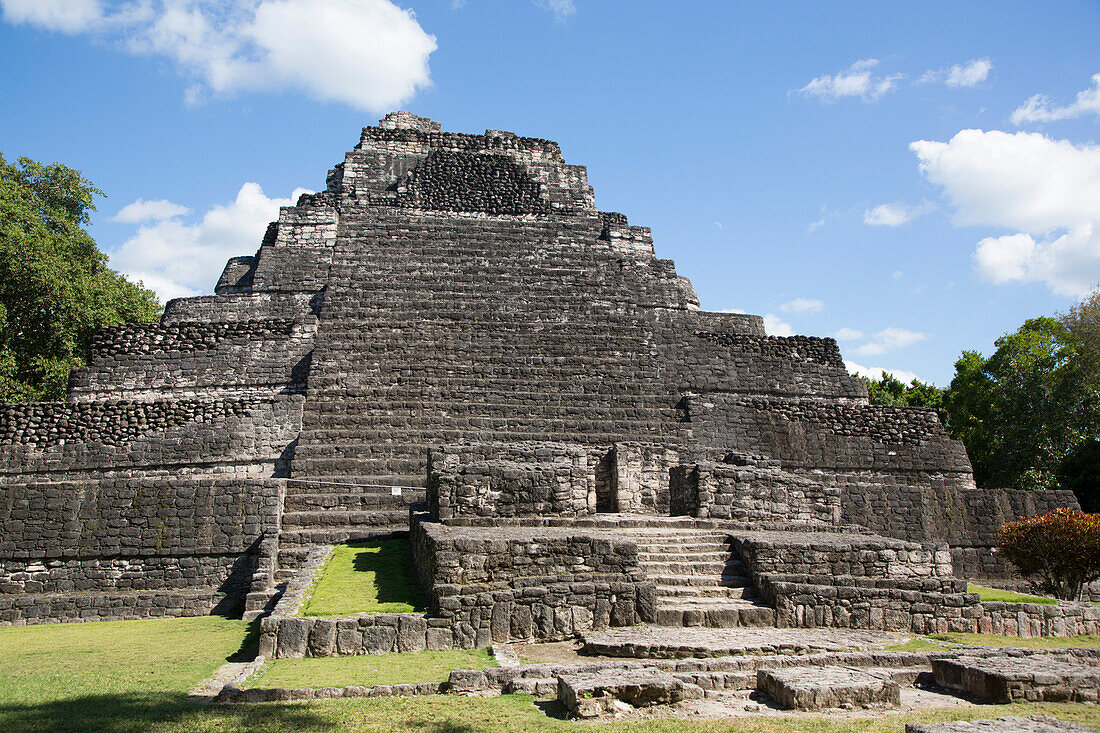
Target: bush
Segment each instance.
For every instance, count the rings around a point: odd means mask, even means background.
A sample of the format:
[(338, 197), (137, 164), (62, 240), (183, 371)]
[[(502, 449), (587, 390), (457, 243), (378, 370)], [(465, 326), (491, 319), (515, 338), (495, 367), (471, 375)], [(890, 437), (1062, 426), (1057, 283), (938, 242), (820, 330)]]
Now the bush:
[(1005, 524), (999, 534), (1001, 552), (1027, 577), (1034, 578), (1041, 590), (1064, 600), (1078, 599), (1085, 584), (1100, 578), (1100, 514), (1086, 514), (1076, 509), (1060, 508), (1041, 516), (1031, 517)]

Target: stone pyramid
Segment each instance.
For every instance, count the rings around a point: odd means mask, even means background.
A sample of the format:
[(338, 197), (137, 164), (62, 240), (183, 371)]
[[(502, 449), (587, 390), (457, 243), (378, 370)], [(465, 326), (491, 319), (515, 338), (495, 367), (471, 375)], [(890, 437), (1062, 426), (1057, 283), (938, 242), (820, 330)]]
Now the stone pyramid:
[(767, 336), (759, 316), (702, 311), (690, 282), (654, 254), (650, 232), (617, 213), (598, 211), (584, 166), (566, 164), (556, 142), (491, 130), (479, 135), (444, 132), (436, 122), (400, 111), (363, 130), (359, 144), (328, 174), (325, 189), (282, 209), (254, 255), (231, 258), (211, 296), (172, 300), (159, 324), (112, 327), (96, 335), (90, 366), (74, 372), (66, 402), (5, 405), (0, 410), (0, 622), (202, 613), (256, 605), (307, 556), (309, 546), (408, 531), (410, 504), (425, 500), (437, 519), (541, 518), (564, 522), (606, 513), (862, 526), (897, 539), (952, 542), (955, 564), (976, 578), (1008, 572), (989, 551), (1000, 521), (1073, 501), (1060, 493), (977, 492), (963, 446), (949, 438), (931, 410), (871, 406), (863, 382), (849, 375), (832, 338)]

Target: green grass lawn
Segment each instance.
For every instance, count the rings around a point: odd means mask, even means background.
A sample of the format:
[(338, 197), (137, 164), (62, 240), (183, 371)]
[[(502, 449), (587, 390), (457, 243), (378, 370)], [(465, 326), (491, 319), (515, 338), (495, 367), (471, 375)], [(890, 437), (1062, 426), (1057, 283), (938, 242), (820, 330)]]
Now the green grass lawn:
[(1052, 598), (1023, 594), (1011, 591), (980, 586), (969, 582), (966, 590), (971, 593), (977, 593), (981, 601), (996, 601), (1020, 603), (1033, 603), (1045, 605), (1056, 605), (1058, 601)]
[(401, 613), (422, 612), (428, 610), (416, 577), (409, 542), (405, 538), (356, 542), (336, 546), (310, 596), (299, 614), (303, 616), (345, 616), (360, 613)]
[[(65, 731), (107, 733), (271, 733), (279, 730), (312, 733), (346, 733), (365, 731), (394, 731), (404, 733), (476, 733), (496, 731), (576, 732), (578, 724), (559, 718), (558, 706), (518, 695), (487, 698), (452, 696), (332, 700), (244, 705), (204, 705), (185, 699), (186, 692), (249, 641), (249, 627), (241, 622), (214, 617), (202, 618), (0, 628), (0, 732), (11, 733)], [(1046, 714), (1100, 728), (1100, 705), (1045, 704), (943, 709), (896, 715), (879, 713), (863, 718), (833, 719), (814, 714), (768, 717), (744, 717), (733, 720), (666, 720), (610, 721), (593, 727), (609, 733), (714, 733), (737, 730), (752, 733), (856, 733), (902, 733), (906, 722), (993, 718), (1008, 715)], [(331, 658), (311, 661), (339, 666), (345, 659)], [(385, 661), (386, 656), (345, 658)]]
[(1073, 637), (1045, 637), (1027, 638), (967, 633), (930, 634), (932, 639), (959, 644), (1000, 647), (1009, 646), (1039, 649), (1088, 648), (1100, 648), (1100, 636), (1084, 635)]
[(492, 655), (486, 650), (453, 650), (448, 651), (314, 658), (270, 660), (266, 662), (259, 674), (249, 680), (247, 686), (261, 688), (332, 687), (386, 685), (409, 683), (445, 681), (453, 669), (479, 669), (498, 666)]

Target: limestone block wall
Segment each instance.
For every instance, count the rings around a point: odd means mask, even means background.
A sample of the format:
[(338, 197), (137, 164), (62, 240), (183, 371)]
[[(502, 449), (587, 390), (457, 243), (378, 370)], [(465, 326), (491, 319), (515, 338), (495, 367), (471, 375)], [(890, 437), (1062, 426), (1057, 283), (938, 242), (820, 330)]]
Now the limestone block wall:
[(730, 535), (731, 544), (752, 577), (774, 574), (791, 575), (848, 576), (868, 578), (952, 578), (951, 556), (946, 545), (920, 544), (871, 535), (812, 532), (762, 531)]
[(1071, 491), (988, 490), (963, 487), (944, 482), (930, 486), (922, 486), (856, 483), (844, 487), (842, 521), (865, 526), (880, 534), (913, 541), (943, 541), (950, 544), (957, 576), (972, 579), (1014, 577), (1015, 571), (994, 549), (997, 545), (997, 532), (1003, 524), (1021, 517), (1043, 514), (1058, 507), (1079, 505)]
[(518, 443), (514, 444), (466, 444), (442, 446), (429, 451), (428, 505), (432, 514), (445, 521), (460, 516), (499, 517), (528, 516), (586, 516), (596, 511), (596, 467), (601, 452), (579, 445), (544, 443)]
[(480, 528), (449, 527), (415, 517), (411, 533), (418, 572), (425, 587), (430, 591), (432, 616), (448, 620), (457, 637), (481, 646), (495, 640), (559, 640), (596, 627), (629, 625), (656, 620), (656, 588), (639, 569), (636, 544), (569, 530), (501, 528), (488, 535)]
[(841, 507), (841, 489), (781, 470), (777, 461), (747, 456), (732, 456), (729, 463), (704, 462), (678, 467), (673, 484), (675, 513), (705, 518), (768, 522), (802, 522), (821, 525), (836, 525), (840, 523)]
[[(228, 611), (241, 605), (255, 569), (255, 547), (261, 538), (277, 533), (284, 482), (230, 472), (212, 473), (208, 471), (141, 473), (123, 470), (64, 480), (43, 477), (34, 483), (0, 483), (0, 617), (0, 623), (33, 623), (45, 621), (207, 613), (217, 607)], [(83, 594), (78, 598), (57, 598), (57, 594)]]
[(315, 316), (305, 322), (277, 319), (218, 322), (177, 322), (167, 325), (134, 325), (102, 330), (93, 342), (90, 366), (73, 371), (70, 380), (70, 401), (78, 401), (171, 394), (208, 395), (215, 391), (233, 390), (237, 392), (281, 387), (285, 390), (304, 390), (317, 325)]
[(265, 466), (269, 476), (278, 473), (299, 426), (303, 396), (278, 394), (265, 396), (229, 397), (222, 399), (196, 399), (60, 403), (28, 403), (0, 405), (0, 483), (25, 481), (28, 475), (43, 473), (54, 475), (70, 471), (101, 471), (106, 469), (231, 464)]
[(611, 489), (607, 494), (611, 500), (605, 510), (617, 512), (666, 515), (670, 514), (670, 477), (673, 470), (679, 463), (679, 455), (676, 451), (661, 445), (638, 443), (616, 443), (607, 458), (613, 468)]

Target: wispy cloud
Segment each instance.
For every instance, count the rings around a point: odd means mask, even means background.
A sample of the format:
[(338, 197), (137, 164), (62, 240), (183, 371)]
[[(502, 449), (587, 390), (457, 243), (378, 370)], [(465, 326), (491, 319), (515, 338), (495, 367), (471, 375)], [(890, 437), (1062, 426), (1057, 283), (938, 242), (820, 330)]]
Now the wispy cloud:
[(576, 8), (573, 0), (532, 0), (536, 5), (552, 12), (558, 22), (564, 22), (569, 16), (576, 14)]
[(935, 209), (935, 204), (925, 201), (918, 205), (909, 205), (899, 202), (885, 203), (866, 210), (863, 217), (864, 223), (871, 226), (878, 226), (897, 227), (909, 222)]
[(874, 101), (896, 88), (898, 83), (905, 75), (899, 74), (875, 76), (872, 71), (880, 62), (876, 59), (864, 59), (855, 62), (852, 66), (835, 74), (816, 77), (795, 93), (805, 96), (814, 97), (830, 103), (846, 97), (855, 97), (867, 102)]
[(872, 340), (856, 348), (854, 352), (861, 356), (875, 356), (898, 350), (928, 339), (928, 334), (895, 327), (889, 327), (873, 334)]
[(823, 309), (824, 305), (823, 301), (816, 299), (801, 298), (801, 297), (784, 303), (779, 307), (782, 312), (796, 314), (810, 314), (819, 312)]
[(942, 82), (950, 88), (964, 88), (973, 87), (985, 81), (994, 67), (990, 58), (971, 59), (964, 63), (925, 72), (919, 79), (919, 83), (931, 83)]
[(1038, 122), (1049, 122), (1079, 117), (1090, 114), (1100, 115), (1100, 72), (1092, 77), (1092, 85), (1077, 94), (1074, 102), (1064, 106), (1058, 106), (1046, 95), (1038, 94), (1033, 96), (1013, 112), (1011, 119), (1015, 125)]
[(164, 199), (147, 201), (140, 198), (125, 206), (113, 217), (112, 221), (124, 223), (138, 223), (148, 221), (156, 221), (186, 215), (191, 211), (187, 207), (176, 204)]
[(844, 341), (859, 340), (863, 338), (864, 334), (862, 331), (848, 327), (842, 327), (831, 336), (838, 341)]

